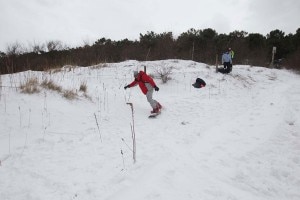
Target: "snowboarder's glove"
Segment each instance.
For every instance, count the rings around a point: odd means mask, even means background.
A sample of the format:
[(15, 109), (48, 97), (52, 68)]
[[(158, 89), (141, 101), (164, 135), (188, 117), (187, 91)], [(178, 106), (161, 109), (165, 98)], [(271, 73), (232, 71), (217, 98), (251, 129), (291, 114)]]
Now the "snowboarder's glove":
[(127, 85), (124, 87), (125, 90), (131, 86)]
[(155, 91), (159, 91), (159, 88), (156, 86), (154, 87)]

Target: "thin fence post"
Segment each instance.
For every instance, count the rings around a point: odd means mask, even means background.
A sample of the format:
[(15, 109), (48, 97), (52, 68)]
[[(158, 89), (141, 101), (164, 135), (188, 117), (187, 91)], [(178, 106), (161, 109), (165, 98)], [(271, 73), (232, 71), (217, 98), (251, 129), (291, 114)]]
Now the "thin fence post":
[(134, 120), (134, 113), (133, 104), (131, 103), (127, 103), (127, 105), (129, 105), (131, 107), (132, 119), (131, 131), (132, 133), (133, 149), (133, 160), (135, 164), (136, 162), (136, 142), (135, 135)]

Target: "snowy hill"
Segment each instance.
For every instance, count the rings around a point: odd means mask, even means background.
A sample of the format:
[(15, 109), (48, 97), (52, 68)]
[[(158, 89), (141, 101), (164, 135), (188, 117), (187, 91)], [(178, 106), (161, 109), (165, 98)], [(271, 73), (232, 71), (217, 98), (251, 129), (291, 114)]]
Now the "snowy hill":
[[(300, 200), (300, 76), (289, 71), (246, 66), (234, 66), (231, 74), (225, 75), (215, 72), (215, 67), (191, 61), (173, 60), (147, 62), (130, 61), (119, 63), (98, 65), (89, 67), (66, 67), (52, 72), (35, 72), (29, 71), (11, 75), (2, 75), (0, 81), (2, 86), (0, 92), (0, 161), (0, 200), (9, 200), (40, 199), (45, 200), (67, 199), (90, 200), (149, 200), (153, 199), (170, 200), (204, 199), (245, 200)], [(147, 72), (155, 77), (155, 81), (160, 89), (154, 96), (163, 106), (162, 114), (155, 119), (147, 119), (151, 109), (145, 97), (137, 87), (124, 90), (124, 86), (133, 80), (133, 70), (142, 70), (144, 63), (147, 67)], [(29, 94), (20, 92), (19, 86), (29, 80), (36, 80), (38, 93)], [(171, 79), (165, 85), (156, 75), (161, 69), (172, 69)], [(131, 126), (135, 127), (136, 141), (136, 163), (133, 162)], [(197, 77), (204, 79), (207, 84), (205, 88), (196, 89), (191, 86)], [(44, 80), (51, 80), (59, 89), (50, 89), (41, 85)], [(134, 125), (130, 106), (128, 102), (133, 103), (134, 113)], [(67, 91), (73, 94), (73, 99), (66, 98)], [(78, 90), (82, 85), (86, 85), (86, 92)]]

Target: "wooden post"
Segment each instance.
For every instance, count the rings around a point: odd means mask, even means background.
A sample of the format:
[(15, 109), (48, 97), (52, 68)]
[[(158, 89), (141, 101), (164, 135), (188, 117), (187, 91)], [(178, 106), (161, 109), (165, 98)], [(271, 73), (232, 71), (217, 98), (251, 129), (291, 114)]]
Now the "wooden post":
[[(148, 50), (146, 57), (146, 61), (148, 61), (148, 58), (151, 50), (151, 46)], [(146, 74), (146, 64), (144, 67), (144, 71)]]
[(194, 60), (194, 43), (196, 42), (193, 41), (192, 54), (192, 60)]
[(273, 46), (272, 54), (272, 58), (271, 62), (270, 67), (274, 67), (274, 59), (276, 52), (276, 48), (277, 47)]
[(132, 116), (132, 120), (131, 129), (132, 135), (133, 147), (132, 146), (133, 150), (132, 148), (133, 154), (133, 160), (135, 164), (136, 162), (136, 140), (135, 133), (134, 118), (134, 111), (133, 104), (131, 103), (127, 103), (127, 106), (128, 104), (131, 108)]
[(146, 61), (148, 61), (148, 59), (150, 52), (151, 48), (151, 46), (148, 50), (146, 57)]
[(218, 54), (216, 54), (216, 72), (218, 72)]

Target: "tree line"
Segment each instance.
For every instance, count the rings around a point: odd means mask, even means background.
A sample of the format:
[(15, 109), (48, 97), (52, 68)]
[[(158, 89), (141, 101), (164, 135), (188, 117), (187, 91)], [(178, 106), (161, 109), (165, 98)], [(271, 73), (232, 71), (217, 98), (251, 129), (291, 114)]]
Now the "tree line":
[(115, 62), (119, 62), (127, 60), (134, 60), (145, 61), (169, 59), (177, 59), (192, 60), (214, 65), (216, 61), (220, 62), (220, 57), (223, 52), (230, 47), (235, 53), (234, 64), (243, 64), (269, 67), (271, 63), (273, 46), (277, 48), (274, 57), (274, 63), (275, 67), (282, 67), (293, 69), (300, 71), (300, 28), (298, 28), (295, 34), (291, 34), (286, 35), (283, 31), (277, 29), (272, 31), (265, 36), (258, 33), (248, 33), (244, 31), (235, 31), (228, 34), (219, 34), (211, 28), (200, 30), (190, 29), (175, 38), (172, 32), (155, 33), (149, 30), (146, 34), (140, 34), (139, 40), (130, 40), (126, 39), (115, 41), (105, 38), (100, 38), (91, 45), (87, 44), (74, 48), (69, 48), (60, 41), (50, 41), (45, 44), (36, 44), (32, 45), (31, 50), (26, 50), (18, 43), (9, 45), (6, 52), (0, 52), (0, 74), (12, 73), (29, 70), (35, 70), (40, 71), (69, 65), (88, 66), (100, 63)]

